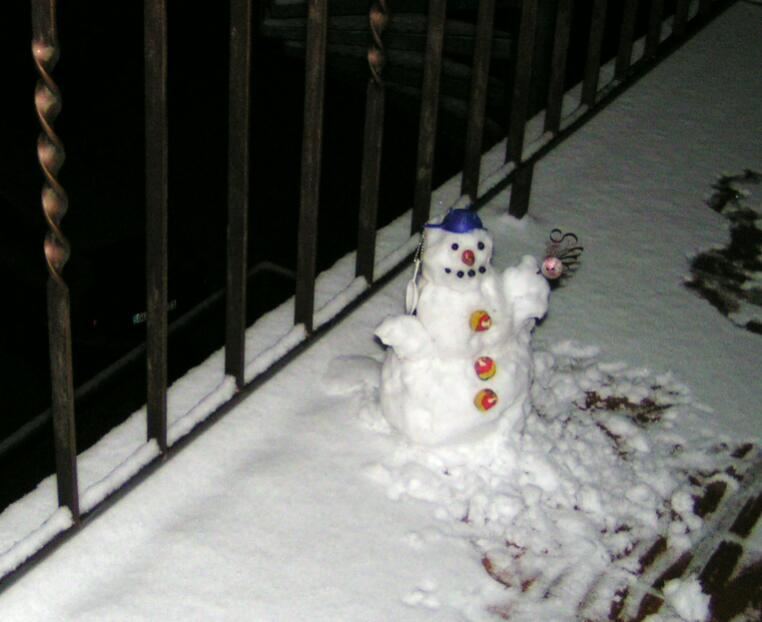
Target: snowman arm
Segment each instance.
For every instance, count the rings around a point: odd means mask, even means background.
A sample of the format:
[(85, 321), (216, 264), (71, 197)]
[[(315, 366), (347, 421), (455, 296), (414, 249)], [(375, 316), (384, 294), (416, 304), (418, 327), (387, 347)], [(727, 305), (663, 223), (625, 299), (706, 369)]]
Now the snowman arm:
[(380, 324), (375, 333), (384, 345), (391, 347), (400, 358), (409, 359), (425, 357), (433, 354), (433, 340), (416, 316), (409, 315), (400, 315), (387, 318)]
[(505, 297), (512, 307), (514, 324), (521, 327), (529, 319), (540, 319), (546, 314), (550, 289), (546, 279), (540, 274), (538, 263), (534, 257), (527, 255), (522, 258), (519, 265), (509, 268), (503, 273), (503, 282)]

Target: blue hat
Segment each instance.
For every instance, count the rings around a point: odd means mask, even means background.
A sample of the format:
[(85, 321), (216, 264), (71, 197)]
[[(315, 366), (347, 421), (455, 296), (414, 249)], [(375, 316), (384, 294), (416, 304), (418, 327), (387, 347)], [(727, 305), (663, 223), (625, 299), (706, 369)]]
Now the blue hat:
[(426, 224), (425, 226), (429, 228), (439, 228), (452, 233), (466, 233), (476, 229), (484, 229), (482, 222), (477, 214), (467, 209), (451, 209), (444, 218), (440, 224)]

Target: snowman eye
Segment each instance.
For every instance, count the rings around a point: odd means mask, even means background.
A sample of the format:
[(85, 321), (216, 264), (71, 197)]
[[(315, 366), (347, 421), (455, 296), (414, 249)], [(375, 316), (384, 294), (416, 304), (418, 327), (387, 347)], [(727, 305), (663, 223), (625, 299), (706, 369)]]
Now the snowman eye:
[(485, 245), (482, 241), (478, 242), (478, 246), (477, 244), (479, 250), (484, 250), (485, 246)]
[(451, 249), (454, 251), (457, 251), (459, 247), (460, 246), (456, 243), (454, 243), (451, 245)]

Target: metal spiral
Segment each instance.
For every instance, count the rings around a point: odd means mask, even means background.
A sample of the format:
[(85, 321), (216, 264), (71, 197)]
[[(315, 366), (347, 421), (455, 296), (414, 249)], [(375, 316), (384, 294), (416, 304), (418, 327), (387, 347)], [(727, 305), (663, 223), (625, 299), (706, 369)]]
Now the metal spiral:
[(381, 75), (385, 64), (385, 53), (382, 39), (382, 35), (387, 26), (389, 17), (386, 4), (386, 0), (376, 0), (373, 4), (370, 10), (369, 17), (370, 28), (372, 36), (372, 42), (368, 50), (367, 56), (370, 70), (372, 77), (376, 84), (381, 85), (382, 81)]
[(68, 208), (68, 198), (57, 177), (65, 159), (63, 143), (54, 130), (53, 124), (61, 109), (61, 101), (60, 90), (50, 75), (58, 60), (59, 53), (54, 41), (48, 41), (43, 38), (35, 38), (32, 44), (32, 52), (39, 76), (35, 92), (35, 106), (42, 131), (39, 136), (37, 144), (38, 157), (45, 180), (42, 192), (42, 206), (49, 229), (45, 237), (44, 250), (50, 276), (63, 285), (61, 273), (70, 255), (70, 245), (59, 226)]

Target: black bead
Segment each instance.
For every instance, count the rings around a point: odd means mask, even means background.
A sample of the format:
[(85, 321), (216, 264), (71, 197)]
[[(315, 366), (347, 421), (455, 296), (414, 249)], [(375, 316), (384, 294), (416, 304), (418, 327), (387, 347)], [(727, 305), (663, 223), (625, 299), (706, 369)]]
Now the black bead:
[(458, 278), (463, 278), (464, 274), (464, 272), (462, 271), (458, 271), (457, 274)]
[(457, 243), (453, 243), (451, 246), (451, 248), (453, 251), (457, 251), (459, 249), (459, 245)]
[(451, 273), (451, 269), (449, 268), (444, 268), (445, 273), (449, 274)]
[(482, 266), (479, 268), (479, 272), (483, 274), (484, 273), (486, 272), (486, 267)]
[(468, 275), (469, 277), (473, 277), (477, 274), (476, 273), (473, 269), (468, 271)]
[(479, 250), (483, 250), (485, 248), (485, 244), (482, 242), (478, 242), (478, 248)]

